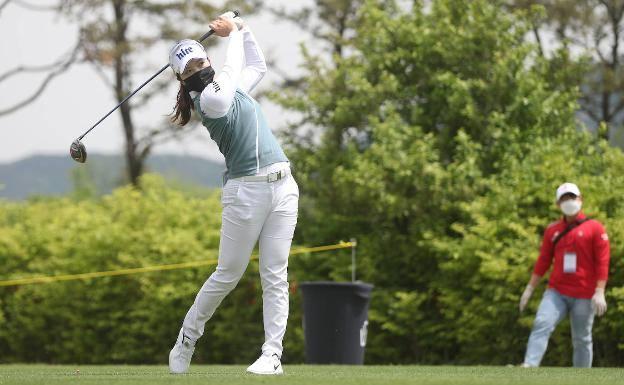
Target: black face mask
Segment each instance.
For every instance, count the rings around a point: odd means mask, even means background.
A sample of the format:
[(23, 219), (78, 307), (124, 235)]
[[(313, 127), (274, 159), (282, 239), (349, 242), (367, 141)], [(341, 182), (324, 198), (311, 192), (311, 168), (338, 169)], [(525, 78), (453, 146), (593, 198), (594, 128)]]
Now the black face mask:
[(214, 69), (210, 66), (202, 69), (183, 81), (184, 86), (190, 91), (202, 92), (205, 87), (209, 84), (213, 82), (213, 80), (215, 73)]

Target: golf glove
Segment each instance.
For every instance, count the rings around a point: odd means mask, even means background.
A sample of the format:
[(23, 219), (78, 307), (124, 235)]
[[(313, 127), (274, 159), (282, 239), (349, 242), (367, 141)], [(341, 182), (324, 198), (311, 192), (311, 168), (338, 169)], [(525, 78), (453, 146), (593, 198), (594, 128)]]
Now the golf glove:
[(607, 305), (605, 297), (604, 288), (596, 288), (595, 292), (591, 300), (592, 307), (595, 314), (599, 316), (603, 316), (607, 309)]
[(527, 304), (533, 293), (534, 289), (530, 284), (528, 284), (525, 289), (520, 299), (519, 308), (520, 312), (523, 312), (527, 305)]
[(232, 11), (229, 11), (219, 16), (219, 17), (230, 19), (232, 19), (236, 25), (239, 31), (240, 30), (244, 27), (244, 22), (242, 18), (241, 17), (237, 17)]

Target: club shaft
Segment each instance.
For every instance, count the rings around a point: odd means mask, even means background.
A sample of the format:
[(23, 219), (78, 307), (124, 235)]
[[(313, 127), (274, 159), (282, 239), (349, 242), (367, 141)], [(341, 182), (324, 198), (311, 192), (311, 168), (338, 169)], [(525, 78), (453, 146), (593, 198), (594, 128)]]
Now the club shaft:
[(131, 93), (128, 95), (118, 104), (110, 111), (97, 122), (83, 134), (77, 139), (80, 140), (105, 119), (124, 103), (141, 89), (152, 80), (170, 66), (168, 64), (163, 67), (146, 81)]
[[(158, 71), (131, 93), (128, 95), (118, 104), (78, 138), (79, 141), (85, 136), (116, 110), (124, 103), (156, 77), (168, 68), (170, 64), (167, 64)], [(199, 40), (199, 42), (203, 42), (207, 38), (213, 34), (214, 34), (214, 30), (210, 30), (202, 36)], [(234, 12), (237, 14), (238, 16), (238, 12)]]

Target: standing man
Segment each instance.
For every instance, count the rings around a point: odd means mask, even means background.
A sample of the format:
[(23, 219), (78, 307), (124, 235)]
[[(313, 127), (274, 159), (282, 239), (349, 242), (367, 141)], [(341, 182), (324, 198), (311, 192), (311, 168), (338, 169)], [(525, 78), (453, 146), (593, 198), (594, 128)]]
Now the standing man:
[(547, 348), (549, 338), (555, 327), (566, 315), (570, 316), (573, 345), (573, 363), (575, 367), (592, 367), (592, 328), (594, 315), (602, 316), (606, 311), (605, 288), (608, 276), (610, 253), (608, 236), (602, 224), (596, 220), (588, 218), (581, 212), (582, 200), (579, 188), (574, 183), (564, 183), (556, 189), (556, 203), (563, 213), (563, 218), (550, 224), (545, 231), (539, 257), (535, 265), (533, 274), (520, 300), (519, 309), (523, 311), (540, 279), (553, 264), (549, 285), (540, 303), (527, 346), (523, 367), (538, 367)]

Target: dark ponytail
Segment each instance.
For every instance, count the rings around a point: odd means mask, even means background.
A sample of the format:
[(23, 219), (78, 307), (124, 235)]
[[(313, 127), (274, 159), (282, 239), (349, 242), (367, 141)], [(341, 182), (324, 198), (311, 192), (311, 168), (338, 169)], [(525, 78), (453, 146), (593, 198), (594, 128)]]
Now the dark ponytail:
[(177, 121), (180, 126), (183, 126), (188, 123), (191, 117), (191, 110), (194, 109), (193, 101), (188, 91), (180, 81), (180, 86), (177, 97), (176, 104), (172, 113), (174, 115), (170, 120), (175, 123)]

